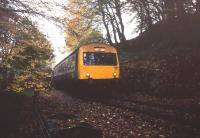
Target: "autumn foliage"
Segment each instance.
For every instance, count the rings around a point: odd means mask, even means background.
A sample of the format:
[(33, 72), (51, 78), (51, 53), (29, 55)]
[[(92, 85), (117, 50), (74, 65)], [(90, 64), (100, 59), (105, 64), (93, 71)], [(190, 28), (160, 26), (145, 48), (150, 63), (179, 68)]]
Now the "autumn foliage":
[(12, 22), (5, 20), (5, 22), (1, 22), (0, 27), (1, 38), (0, 43), (0, 90), (8, 90), (18, 92), (30, 91), (46, 92), (49, 86), (51, 69), (50, 68), (50, 62), (52, 58), (52, 50), (49, 43), (46, 39), (43, 34), (41, 34), (31, 21), (16, 14), (15, 16), (18, 16), (18, 20), (16, 21), (9, 17)]

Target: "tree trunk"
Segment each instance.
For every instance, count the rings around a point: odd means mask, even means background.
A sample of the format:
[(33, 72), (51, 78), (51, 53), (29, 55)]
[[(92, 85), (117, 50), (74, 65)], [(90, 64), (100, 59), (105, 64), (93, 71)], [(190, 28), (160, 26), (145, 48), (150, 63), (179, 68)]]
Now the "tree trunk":
[(111, 22), (113, 30), (114, 37), (115, 43), (116, 44), (118, 44), (118, 42), (117, 38), (116, 29), (114, 24), (113, 19), (111, 19), (112, 21)]
[(196, 0), (196, 12), (199, 16), (200, 14), (200, 0)]
[[(108, 17), (109, 16), (111, 24), (113, 31), (115, 43), (118, 44), (117, 38), (116, 29), (114, 22), (115, 18), (115, 16), (114, 14), (112, 18), (112, 14), (111, 16), (112, 12), (111, 14), (107, 4), (105, 5), (106, 7)], [(112, 11), (112, 8), (111, 9)]]
[(166, 20), (173, 20), (175, 16), (175, 5), (174, 0), (164, 0), (164, 9), (165, 7), (164, 12), (166, 16)]
[(108, 25), (106, 22), (105, 17), (105, 13), (103, 16), (103, 23), (106, 30), (107, 39), (110, 45), (114, 45), (113, 44), (110, 33)]
[(176, 12), (178, 17), (181, 18), (185, 16), (184, 2), (184, 0), (175, 0), (176, 8)]
[(141, 1), (143, 6), (145, 9), (146, 16), (147, 24), (148, 28), (150, 28), (153, 24), (152, 18), (150, 14), (151, 14), (150, 11), (150, 9), (149, 4), (147, 0), (143, 0)]
[(119, 2), (121, 1), (117, 0), (114, 0), (115, 6), (116, 14), (119, 20), (119, 22), (121, 29), (121, 33), (119, 35), (120, 42), (125, 42), (126, 40), (126, 38), (124, 32), (124, 26), (122, 18), (121, 7), (120, 3)]
[(101, 0), (98, 0), (98, 3), (99, 9), (102, 15), (102, 18), (105, 29), (106, 29), (107, 39), (110, 45), (114, 45), (113, 44), (111, 37), (110, 32), (108, 25), (108, 23), (106, 23), (106, 19), (105, 15), (106, 17), (105, 12), (103, 8), (103, 4)]

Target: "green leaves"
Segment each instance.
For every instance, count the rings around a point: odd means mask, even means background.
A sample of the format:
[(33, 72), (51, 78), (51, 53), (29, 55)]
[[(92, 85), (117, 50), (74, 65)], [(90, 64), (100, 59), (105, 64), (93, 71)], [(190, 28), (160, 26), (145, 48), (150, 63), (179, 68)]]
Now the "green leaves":
[[(53, 57), (53, 50), (52, 50), (50, 45), (43, 34), (39, 32), (39, 30), (35, 27), (33, 23), (27, 19), (25, 19), (21, 18), (20, 22), (15, 23), (15, 30), (17, 31), (12, 34), (16, 37), (14, 38), (21, 38), (19, 39), (15, 39), (15, 41), (17, 42), (10, 46), (11, 47), (7, 47), (6, 51), (10, 51), (6, 53), (0, 50), (0, 55), (4, 54), (2, 61), (1, 67), (3, 71), (1, 69), (0, 76), (0, 84), (2, 79), (3, 82), (4, 81), (8, 82), (6, 88), (9, 90), (17, 92), (21, 92), (32, 89), (34, 91), (42, 92), (46, 92), (48, 90), (49, 86), (49, 75), (51, 74), (51, 70), (49, 64), (51, 60)], [(6, 31), (9, 32), (8, 28), (6, 28)], [(14, 27), (10, 28), (11, 31)], [(1, 25), (2, 29), (4, 29), (3, 25), (2, 27)]]
[(101, 42), (99, 43), (104, 43), (108, 42), (104, 39), (102, 34), (98, 31), (93, 30), (81, 38), (78, 44), (79, 46), (82, 45), (90, 43), (94, 43)]

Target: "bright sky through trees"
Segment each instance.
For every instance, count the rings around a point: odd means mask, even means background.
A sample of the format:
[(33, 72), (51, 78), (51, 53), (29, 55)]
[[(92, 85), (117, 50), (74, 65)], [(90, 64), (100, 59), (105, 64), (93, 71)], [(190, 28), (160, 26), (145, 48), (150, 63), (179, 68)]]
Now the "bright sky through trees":
[[(48, 20), (42, 17), (33, 17), (32, 19), (37, 22), (39, 30), (40, 30), (45, 34), (47, 38), (50, 42), (54, 50), (55, 60), (55, 64), (56, 64), (64, 58), (69, 53), (65, 48), (64, 28), (65, 27), (60, 26), (58, 27), (55, 23), (55, 22)], [(63, 5), (67, 3), (67, 0), (47, 0), (46, 1), (51, 3), (51, 11), (47, 10), (44, 6), (44, 11), (46, 11), (45, 13), (51, 16), (55, 16), (56, 17), (61, 18), (64, 16), (65, 12), (62, 8), (63, 7), (54, 5), (53, 7), (54, 3), (59, 3), (57, 4)]]
[(57, 26), (52, 22), (46, 21), (48, 20), (42, 19), (44, 20), (38, 20), (39, 29), (45, 34), (52, 45), (53, 49), (54, 49), (55, 59), (55, 63), (57, 63), (63, 59), (68, 53), (66, 49), (64, 49), (65, 45), (64, 30), (61, 30), (63, 29)]
[[(34, 19), (38, 24), (39, 29), (45, 34), (52, 45), (54, 50), (55, 58), (55, 64), (56, 64), (61, 61), (64, 57), (65, 57), (70, 53), (66, 50), (65, 43), (64, 32), (64, 28), (56, 26), (54, 23), (45, 19), (39, 18), (35, 19), (34, 17)], [(136, 25), (134, 25), (132, 21), (130, 24), (130, 22), (133, 17), (134, 16), (132, 16), (125, 14), (124, 13), (123, 18), (125, 26), (125, 34), (128, 40), (129, 39), (133, 38), (138, 35), (135, 33), (135, 29)], [(65, 10), (60, 7), (56, 7), (56, 6), (50, 10), (52, 11), (47, 13), (52, 16), (60, 17), (61, 19), (65, 14)], [(55, 2), (61, 4), (65, 5), (67, 4), (67, 0), (55, 0)], [(102, 30), (103, 34), (105, 34), (105, 30)], [(103, 25), (102, 28), (103, 29), (104, 29)], [(52, 0), (51, 0), (52, 2), (54, 1)]]

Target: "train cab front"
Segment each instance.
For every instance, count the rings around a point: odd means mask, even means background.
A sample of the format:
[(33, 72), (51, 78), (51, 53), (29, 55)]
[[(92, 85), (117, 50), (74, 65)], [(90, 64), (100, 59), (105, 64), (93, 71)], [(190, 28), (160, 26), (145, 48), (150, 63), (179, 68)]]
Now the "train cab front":
[(90, 85), (100, 85), (104, 86), (112, 84), (114, 84), (119, 81), (120, 75), (120, 69), (119, 65), (118, 56), (115, 48), (111, 47), (103, 47), (105, 46), (98, 47), (92, 46), (94, 47), (87, 47), (80, 49), (79, 60), (80, 60), (79, 65), (79, 78), (80, 80), (85, 82)]

